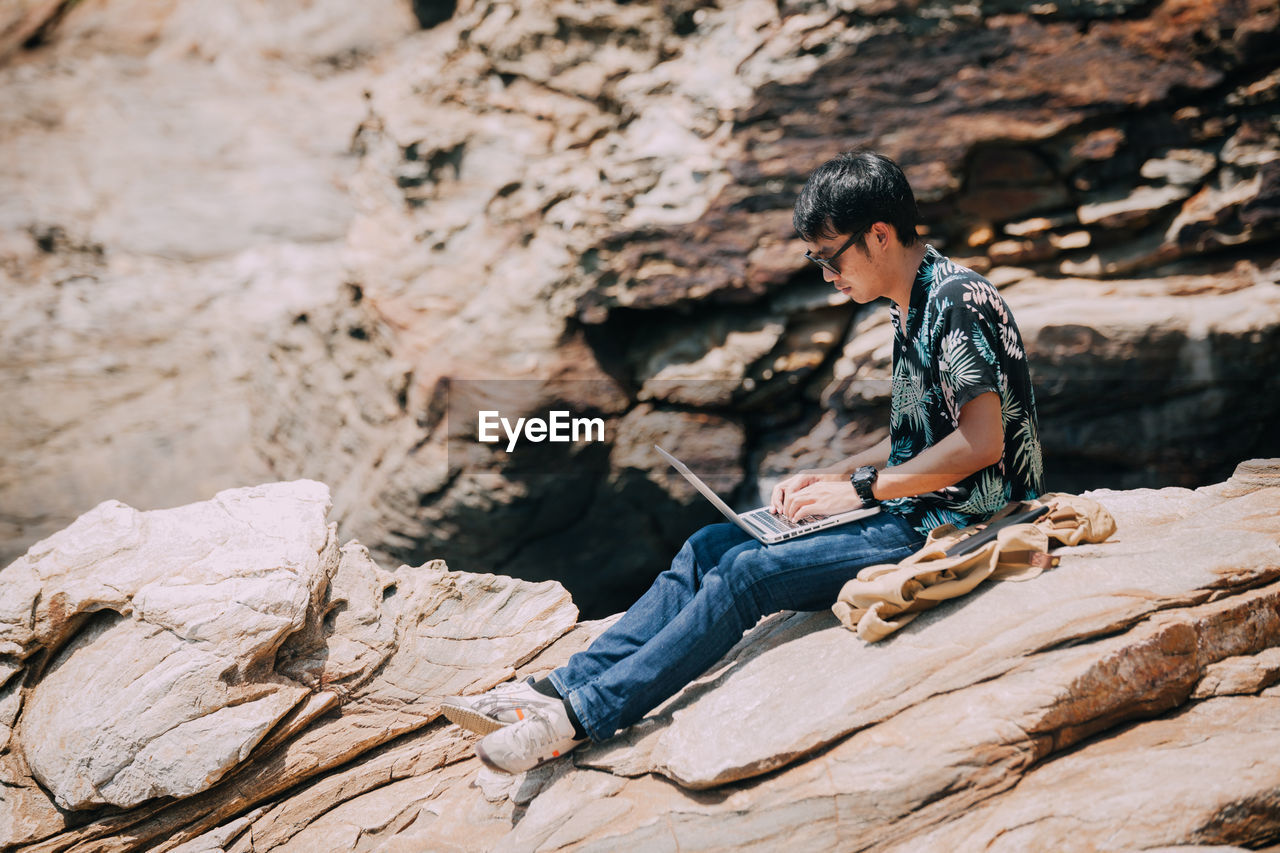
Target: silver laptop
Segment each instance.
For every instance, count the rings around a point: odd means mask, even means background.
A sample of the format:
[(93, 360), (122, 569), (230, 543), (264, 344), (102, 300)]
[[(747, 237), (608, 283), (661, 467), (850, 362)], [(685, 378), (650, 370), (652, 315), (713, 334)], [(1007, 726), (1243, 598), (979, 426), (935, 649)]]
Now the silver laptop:
[(863, 508), (830, 516), (809, 517), (801, 522), (794, 522), (784, 516), (773, 513), (767, 506), (738, 514), (679, 460), (659, 446), (654, 445), (655, 449), (681, 473), (693, 486), (730, 520), (759, 541), (768, 545), (853, 521), (873, 515), (880, 511), (879, 507)]

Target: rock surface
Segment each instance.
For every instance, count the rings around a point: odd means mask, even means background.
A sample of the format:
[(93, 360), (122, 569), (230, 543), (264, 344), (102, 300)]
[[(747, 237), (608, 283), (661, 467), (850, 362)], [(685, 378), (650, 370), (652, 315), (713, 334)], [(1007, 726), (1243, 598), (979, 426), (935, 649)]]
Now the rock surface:
[[(355, 210), (344, 188), (351, 132), (366, 112), (360, 95), (370, 76), (363, 61), (417, 28), (406, 5), (396, 0), (361, 4), (359, 15), (345, 2), (218, 3), (137, 0), (20, 1), (0, 13), (0, 288), (0, 394), (0, 562), (11, 560), (97, 503), (116, 496), (145, 509), (197, 500), (224, 488), (273, 479), (268, 463), (249, 440), (252, 364), (265, 357), (264, 330), (333, 297), (343, 281), (342, 243)], [(5, 56), (5, 34), (25, 9), (51, 23), (40, 42)]]
[[(0, 572), (5, 610), (0, 627), (5, 725), (0, 767), (6, 794), (0, 805), (0, 846), (29, 842), (84, 823), (79, 814), (107, 804), (121, 808), (137, 844), (150, 845), (193, 822), (220, 823), (290, 786), (434, 721), (438, 697), (490, 687), (573, 626), (577, 613), (562, 587), (484, 575), (457, 575), (438, 562), (388, 573), (376, 566), (356, 542), (338, 548), (334, 526), (326, 521), (329, 490), (317, 482), (301, 481), (222, 492), (214, 500), (172, 510), (139, 512), (116, 502), (101, 505)], [(78, 832), (98, 837), (102, 826)]]
[[(1280, 460), (1251, 460), (1229, 480), (1207, 488), (1093, 492), (1117, 519), (1118, 533), (1105, 543), (1059, 549), (1060, 565), (1032, 580), (999, 582), (930, 611), (884, 642), (866, 645), (826, 613), (767, 616), (715, 667), (623, 736), (517, 777), (486, 772), (472, 754), (473, 737), (438, 717), (438, 698), (549, 670), (589, 643), (609, 621), (574, 623), (576, 611), (560, 585), (452, 572), (439, 563), (384, 571), (356, 543), (336, 544), (323, 485), (302, 481), (224, 492), (208, 503), (150, 513), (104, 504), (0, 572), (6, 602), (27, 598), (4, 622), (6, 677), (0, 687), (1, 847), (23, 850), (284, 851), (735, 849), (868, 850), (1127, 850), (1219, 845), (1255, 847), (1280, 840), (1280, 776), (1266, 756), (1280, 744), (1276, 653), (1280, 648)], [(220, 669), (204, 660), (237, 641), (239, 650)], [(179, 593), (198, 586), (209, 596), (194, 607)], [(109, 751), (125, 742), (135, 745), (131, 763)], [(147, 741), (145, 735), (163, 716), (172, 727)], [(219, 594), (236, 587), (239, 610)], [(125, 771), (104, 778), (107, 763)]]
[[(455, 567), (566, 581), (591, 616), (617, 609), (677, 544), (676, 522), (706, 510), (646, 447), (656, 438), (744, 504), (794, 466), (824, 463), (883, 437), (882, 353), (867, 349), (884, 312), (841, 305), (802, 256), (788, 220), (796, 190), (821, 159), (859, 144), (898, 156), (920, 193), (930, 241), (1000, 282), (1015, 305), (1035, 304), (1033, 358), (1052, 488), (1193, 486), (1225, 477), (1240, 456), (1277, 454), (1277, 259), (1277, 11), (1272, 0), (1052, 4), (673, 0), (665, 3), (354, 0), (201, 3), (195, 0), (19, 1), (0, 14), (0, 301), (0, 560), (9, 560), (108, 496), (153, 508), (272, 478), (310, 477), (332, 484), (336, 520), (380, 559), (416, 563), (443, 556)], [(521, 415), (561, 408), (607, 421), (605, 442), (503, 453), (473, 440), (476, 398)]]

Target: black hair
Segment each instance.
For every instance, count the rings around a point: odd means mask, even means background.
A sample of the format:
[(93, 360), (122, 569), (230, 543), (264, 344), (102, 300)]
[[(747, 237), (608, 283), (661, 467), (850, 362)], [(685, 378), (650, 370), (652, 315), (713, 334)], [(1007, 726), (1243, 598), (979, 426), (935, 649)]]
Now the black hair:
[(918, 241), (917, 226), (920, 220), (914, 195), (904, 174), (894, 161), (876, 152), (861, 150), (846, 153), (825, 163), (810, 175), (795, 204), (792, 221), (801, 238), (811, 242), (840, 235), (861, 235), (856, 244), (865, 251), (865, 233), (874, 223), (882, 221), (892, 225), (902, 245), (913, 245)]

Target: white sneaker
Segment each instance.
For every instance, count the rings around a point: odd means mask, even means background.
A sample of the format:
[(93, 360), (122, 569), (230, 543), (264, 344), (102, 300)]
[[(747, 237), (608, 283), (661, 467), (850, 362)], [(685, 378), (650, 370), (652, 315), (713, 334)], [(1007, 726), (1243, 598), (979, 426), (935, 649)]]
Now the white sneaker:
[(485, 766), (491, 769), (510, 774), (524, 772), (566, 754), (587, 740), (575, 738), (573, 726), (561, 700), (554, 706), (542, 706), (526, 709), (525, 718), (519, 722), (499, 729), (488, 735), (475, 745), (476, 753)]
[(533, 688), (530, 681), (507, 682), (497, 686), (484, 694), (448, 697), (441, 701), (441, 710), (445, 717), (454, 723), (474, 732), (488, 734), (506, 726), (526, 719), (531, 709), (555, 707), (563, 711), (562, 699), (541, 694)]

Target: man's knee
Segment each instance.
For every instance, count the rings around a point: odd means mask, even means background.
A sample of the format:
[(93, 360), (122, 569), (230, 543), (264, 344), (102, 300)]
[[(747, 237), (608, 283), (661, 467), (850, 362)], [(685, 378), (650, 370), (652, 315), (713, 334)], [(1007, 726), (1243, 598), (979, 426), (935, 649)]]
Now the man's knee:
[(753, 541), (735, 525), (727, 523), (719, 523), (705, 526), (690, 536), (684, 545), (691, 553), (702, 572), (711, 571), (723, 561), (727, 554), (747, 541)]
[(773, 558), (766, 547), (739, 550), (728, 563), (720, 566), (717, 571), (721, 578), (727, 594), (731, 596), (744, 617), (750, 621), (775, 611), (771, 580), (775, 568)]
[(704, 526), (689, 537), (686, 543), (698, 547), (704, 547), (713, 543), (717, 544), (730, 542), (740, 537), (733, 535), (740, 532), (736, 525), (724, 522)]

